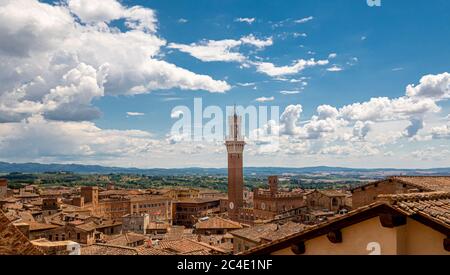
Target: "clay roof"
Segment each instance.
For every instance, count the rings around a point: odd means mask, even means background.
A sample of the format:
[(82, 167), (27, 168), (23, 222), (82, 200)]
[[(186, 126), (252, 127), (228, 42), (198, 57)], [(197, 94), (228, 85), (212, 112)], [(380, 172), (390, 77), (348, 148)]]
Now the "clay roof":
[(30, 212), (26, 211), (21, 211), (11, 210), (5, 213), (3, 213), (7, 216), (9, 220), (13, 222), (16, 221), (24, 222), (35, 221), (33, 217)]
[(210, 217), (206, 220), (197, 222), (194, 226), (197, 229), (239, 229), (243, 227), (240, 223), (230, 220), (219, 217)]
[(371, 182), (351, 188), (350, 190), (354, 190), (358, 189), (362, 187), (370, 186), (382, 182), (387, 182), (385, 181), (393, 182), (393, 181), (408, 185), (424, 191), (441, 191), (450, 192), (450, 176), (393, 176), (385, 179)]
[(398, 211), (403, 212), (408, 215), (420, 215), (428, 219), (433, 220), (436, 222), (445, 224), (450, 228), (450, 193), (442, 192), (429, 192), (425, 193), (411, 193), (407, 194), (385, 195), (378, 196), (379, 201), (385, 201)]
[(29, 230), (31, 231), (35, 231), (48, 230), (57, 228), (60, 226), (50, 224), (35, 222), (29, 221), (24, 223), (28, 224), (30, 226)]
[(148, 201), (156, 201), (154, 202), (166, 201), (171, 200), (168, 198), (163, 196), (155, 195), (130, 195), (125, 198), (131, 199), (130, 200), (131, 202)]
[(100, 222), (96, 222), (96, 229), (104, 228), (106, 227), (117, 226), (122, 225), (122, 222), (118, 220), (108, 219), (107, 220), (103, 220)]
[(187, 236), (188, 235), (192, 235), (191, 232), (186, 232), (184, 226), (171, 226), (173, 227), (169, 227), (167, 232), (164, 236), (163, 239), (166, 240), (177, 240), (182, 239), (182, 238)]
[(130, 244), (141, 241), (147, 239), (145, 235), (130, 232), (128, 233), (123, 234), (107, 237), (106, 238), (107, 244), (124, 246), (128, 246)]
[(443, 191), (450, 192), (450, 176), (395, 176), (390, 179), (401, 181), (401, 182), (431, 191)]
[(271, 232), (276, 230), (278, 226), (276, 224), (268, 223), (270, 224), (257, 225), (257, 226), (241, 229), (230, 232), (231, 235), (247, 239), (256, 243), (260, 243), (262, 237)]
[(175, 252), (176, 254), (185, 255), (204, 255), (218, 253), (222, 254), (226, 252), (224, 251), (204, 243), (198, 242), (187, 238), (183, 238), (179, 240), (161, 240), (158, 244), (158, 248), (163, 249), (167, 251)]
[(190, 204), (198, 204), (212, 202), (220, 201), (220, 198), (186, 198), (184, 199), (180, 199), (173, 203), (181, 204), (185, 204), (183, 203)]
[(175, 253), (161, 249), (153, 247), (150, 247), (143, 246), (135, 248), (139, 256), (140, 255), (175, 255)]
[(80, 229), (84, 231), (94, 231), (96, 229), (97, 225), (93, 222), (92, 221), (90, 222), (79, 225), (76, 226), (77, 229)]
[(14, 226), (8, 218), (4, 214), (0, 209), (0, 255), (40, 255), (44, 254), (41, 250), (37, 248), (23, 235), (21, 231)]
[(124, 195), (122, 196), (129, 195), (138, 195), (143, 194), (143, 192), (138, 190), (133, 189), (131, 190), (124, 189), (121, 189), (117, 190), (108, 190), (100, 192), (99, 193), (100, 196), (117, 195)]
[(138, 255), (138, 253), (136, 249), (130, 247), (114, 245), (104, 244), (94, 244), (89, 246), (81, 247), (81, 255)]
[(304, 230), (307, 226), (305, 225), (293, 222), (290, 221), (285, 224), (279, 226), (276, 230), (269, 232), (267, 232), (263, 237), (262, 235), (261, 239), (269, 241), (274, 241), (300, 232)]
[(415, 193), (391, 195), (382, 195), (378, 196), (379, 201), (353, 210), (344, 215), (334, 216), (327, 221), (307, 228), (303, 231), (259, 246), (242, 253), (243, 254), (251, 254), (266, 253), (274, 247), (280, 247), (283, 243), (287, 243), (295, 239), (308, 239), (328, 233), (330, 228), (337, 228), (341, 226), (348, 226), (389, 211), (394, 211), (408, 216), (419, 221), (427, 224), (431, 223), (437, 225), (438, 230), (447, 232), (445, 233), (450, 235), (450, 193), (442, 192), (430, 192), (428, 193)]

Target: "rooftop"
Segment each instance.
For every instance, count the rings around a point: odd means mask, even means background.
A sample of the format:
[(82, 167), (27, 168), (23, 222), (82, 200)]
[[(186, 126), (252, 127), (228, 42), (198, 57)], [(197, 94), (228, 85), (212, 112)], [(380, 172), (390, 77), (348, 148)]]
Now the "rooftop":
[(27, 221), (29, 222), (25, 222), (25, 224), (28, 224), (30, 232), (32, 231), (36, 231), (47, 230), (58, 228), (59, 226), (51, 224), (42, 223), (31, 221)]
[(114, 245), (127, 246), (133, 243), (146, 240), (148, 238), (144, 235), (130, 232), (128, 233), (111, 236), (107, 236), (106, 239), (107, 244)]
[(181, 204), (185, 204), (183, 203), (190, 204), (198, 204), (212, 202), (220, 201), (220, 198), (187, 198), (185, 199), (181, 199), (173, 203)]
[(433, 220), (436, 222), (445, 224), (450, 228), (450, 193), (444, 192), (430, 192), (426, 193), (415, 193), (391, 195), (382, 195), (378, 196), (378, 200), (387, 202), (394, 208), (399, 211), (404, 213), (409, 216), (412, 215), (420, 215), (428, 219)]
[(90, 231), (95, 231), (95, 230), (97, 226), (94, 222), (91, 221), (91, 222), (86, 223), (79, 225), (76, 226), (77, 229), (81, 229), (81, 230), (89, 232)]
[(161, 249), (153, 247), (139, 246), (141, 247), (136, 247), (135, 250), (137, 251), (138, 255), (175, 255), (175, 253)]
[(198, 222), (193, 226), (197, 229), (239, 229), (243, 227), (240, 223), (230, 220), (215, 216), (216, 217), (210, 217), (206, 220), (200, 221)]
[(204, 243), (198, 242), (187, 238), (183, 238), (179, 240), (161, 240), (158, 244), (158, 248), (184, 255), (197, 255), (218, 254), (222, 254), (226, 252), (219, 248), (214, 247)]
[(22, 233), (18, 228), (14, 226), (11, 222), (4, 214), (2, 210), (0, 210), (0, 255), (39, 255), (44, 254), (41, 250), (35, 247)]
[(114, 245), (106, 244), (93, 244), (93, 245), (81, 247), (81, 255), (138, 255), (138, 253), (136, 249), (130, 247)]
[(437, 225), (438, 230), (450, 235), (450, 193), (442, 192), (429, 192), (427, 193), (415, 193), (391, 195), (382, 195), (378, 196), (379, 201), (356, 209), (345, 214), (334, 217), (325, 222), (305, 228), (304, 231), (287, 236), (281, 239), (270, 242), (244, 252), (244, 254), (253, 254), (266, 253), (280, 247), (289, 242), (298, 239), (303, 240), (326, 234), (333, 227), (334, 229), (351, 225), (362, 221), (368, 218), (375, 217), (381, 213), (392, 212), (400, 213), (424, 223)]
[(430, 191), (443, 191), (450, 192), (450, 176), (394, 176), (396, 177), (391, 177), (391, 179), (400, 181), (407, 184), (413, 185), (419, 187), (424, 188)]
[(397, 182), (411, 186), (424, 191), (441, 191), (450, 192), (450, 176), (393, 176), (382, 180), (370, 182), (366, 184), (355, 187), (351, 189), (352, 191), (366, 186), (370, 186), (382, 182)]
[(278, 226), (276, 230), (269, 232), (268, 232), (263, 236), (260, 238), (267, 241), (274, 241), (300, 232), (304, 230), (308, 227), (305, 225), (289, 221), (285, 224), (281, 225)]
[(247, 239), (257, 243), (261, 242), (261, 238), (265, 236), (267, 234), (274, 231), (278, 228), (278, 224), (268, 223), (270, 224), (257, 225), (257, 226), (241, 229), (230, 232), (231, 235)]

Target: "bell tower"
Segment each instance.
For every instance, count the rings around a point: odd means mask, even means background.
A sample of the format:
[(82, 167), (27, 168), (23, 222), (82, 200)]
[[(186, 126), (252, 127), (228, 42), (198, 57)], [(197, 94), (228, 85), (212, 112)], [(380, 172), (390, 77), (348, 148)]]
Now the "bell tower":
[(239, 210), (243, 208), (243, 152), (245, 144), (244, 138), (241, 134), (242, 117), (237, 115), (235, 107), (233, 115), (229, 117), (229, 135), (226, 139), (225, 145), (226, 145), (228, 157), (228, 212), (231, 219), (237, 220), (239, 215)]

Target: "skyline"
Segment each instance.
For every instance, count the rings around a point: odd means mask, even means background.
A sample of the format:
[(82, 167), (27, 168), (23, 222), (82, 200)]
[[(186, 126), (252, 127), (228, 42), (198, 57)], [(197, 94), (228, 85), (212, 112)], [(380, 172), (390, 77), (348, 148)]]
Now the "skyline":
[(243, 166), (288, 167), (332, 166), (363, 168), (427, 168), (450, 167), (450, 122), (449, 25), (450, 2), (436, 0), (435, 5), (406, 1), (383, 1), (381, 7), (369, 7), (365, 0), (323, 2), (311, 1), (284, 1), (280, 3), (245, 1), (199, 1), (194, 10), (188, 1), (101, 1), (69, 0), (56, 4), (51, 1), (24, 0), (0, 2), (0, 37), (4, 38), (0, 50), (0, 161), (20, 162), (97, 164), (107, 166), (148, 168), (201, 167), (226, 167), (226, 149), (222, 142), (201, 142), (183, 141), (169, 131), (178, 118), (171, 111), (177, 106), (193, 107), (194, 98), (202, 98), (205, 107), (215, 105), (223, 108), (235, 104), (245, 106), (280, 106), (280, 123), (276, 129), (280, 139), (279, 147), (267, 146), (267, 136), (256, 140), (248, 139)]

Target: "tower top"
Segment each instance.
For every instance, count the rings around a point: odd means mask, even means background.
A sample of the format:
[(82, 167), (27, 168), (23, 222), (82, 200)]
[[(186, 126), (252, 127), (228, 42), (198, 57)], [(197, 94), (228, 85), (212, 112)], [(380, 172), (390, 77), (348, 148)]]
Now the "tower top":
[(234, 111), (233, 115), (228, 117), (229, 129), (229, 134), (227, 138), (227, 141), (244, 141), (244, 139), (241, 133), (242, 119), (242, 117), (237, 114), (236, 107), (236, 103), (234, 106)]

